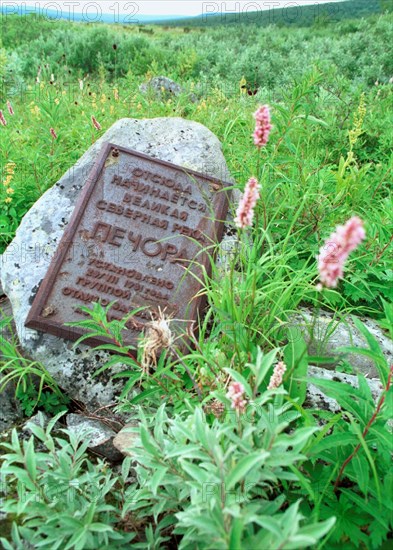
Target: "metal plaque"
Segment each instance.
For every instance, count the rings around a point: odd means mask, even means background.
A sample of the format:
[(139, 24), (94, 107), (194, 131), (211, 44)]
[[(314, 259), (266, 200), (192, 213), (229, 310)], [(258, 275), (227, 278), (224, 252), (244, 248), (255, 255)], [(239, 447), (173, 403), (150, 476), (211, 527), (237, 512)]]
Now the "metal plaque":
[[(80, 195), (69, 223), (60, 242), (48, 271), (37, 292), (26, 322), (27, 327), (53, 334), (66, 339), (75, 340), (85, 333), (83, 329), (65, 326), (64, 323), (85, 320), (87, 315), (79, 309), (99, 301), (104, 307), (113, 302), (108, 315), (109, 320), (122, 318), (137, 308), (144, 307), (130, 318), (123, 336), (125, 345), (135, 345), (145, 324), (163, 313), (173, 319), (171, 325), (183, 334), (196, 319), (203, 304), (203, 298), (199, 293), (204, 272), (209, 272), (216, 245), (221, 239), (228, 208), (227, 189), (231, 185), (187, 169), (108, 143), (104, 147)], [(103, 344), (108, 340), (97, 337), (86, 341), (91, 345)]]

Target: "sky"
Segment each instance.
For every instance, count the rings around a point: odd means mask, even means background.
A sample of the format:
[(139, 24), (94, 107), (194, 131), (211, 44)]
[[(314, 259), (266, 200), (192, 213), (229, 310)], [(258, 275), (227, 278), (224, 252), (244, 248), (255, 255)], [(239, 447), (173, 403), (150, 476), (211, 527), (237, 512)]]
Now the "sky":
[(44, 16), (46, 10), (59, 10), (62, 14), (85, 13), (87, 19), (92, 19), (100, 13), (128, 16), (130, 20), (140, 15), (157, 16), (172, 15), (193, 16), (209, 13), (232, 12), (252, 12), (280, 7), (320, 4), (339, 0), (299, 0), (295, 1), (287, 0), (234, 0), (227, 1), (217, 0), (137, 0), (130, 2), (126, 0), (98, 0), (94, 1), (86, 0), (26, 0), (21, 2), (8, 0), (0, 0), (0, 4), (10, 12), (15, 9), (23, 13), (40, 11)]

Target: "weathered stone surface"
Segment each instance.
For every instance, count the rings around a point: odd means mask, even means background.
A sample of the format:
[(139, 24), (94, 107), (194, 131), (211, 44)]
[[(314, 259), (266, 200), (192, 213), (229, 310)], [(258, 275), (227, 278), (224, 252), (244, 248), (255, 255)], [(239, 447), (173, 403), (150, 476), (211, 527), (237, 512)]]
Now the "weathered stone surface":
[[(0, 433), (12, 427), (23, 417), (23, 413), (17, 401), (14, 396), (15, 394), (15, 388), (14, 384), (10, 381), (0, 393)], [(3, 375), (0, 374), (0, 387), (2, 384)]]
[(105, 457), (114, 462), (121, 460), (124, 456), (113, 445), (113, 438), (117, 435), (115, 431), (101, 421), (89, 418), (83, 415), (75, 414), (68, 414), (66, 420), (68, 430), (89, 440), (89, 449)]
[[(328, 369), (334, 369), (340, 359), (344, 359), (351, 364), (355, 373), (362, 373), (369, 378), (378, 378), (378, 372), (371, 358), (361, 354), (353, 353), (347, 355), (336, 350), (341, 347), (369, 348), (367, 343), (348, 315), (344, 321), (334, 317), (332, 313), (321, 310), (315, 323), (313, 313), (304, 307), (300, 312), (291, 319), (291, 326), (298, 326), (309, 345), (309, 354), (337, 358), (337, 363), (322, 365)], [(389, 364), (393, 362), (393, 343), (378, 325), (376, 321), (362, 316), (360, 320), (379, 343), (381, 349)], [(310, 337), (314, 330), (314, 338)]]
[(118, 449), (123, 455), (128, 456), (133, 456), (133, 448), (140, 445), (140, 439), (137, 425), (130, 422), (123, 427), (117, 434), (113, 440), (114, 447)]
[[(182, 94), (187, 92), (184, 88), (174, 81), (164, 76), (157, 76), (142, 84), (141, 84), (139, 88), (142, 93), (147, 93), (152, 92), (158, 97), (162, 97), (169, 98), (172, 96), (176, 97)], [(192, 102), (196, 102), (197, 98), (194, 94), (190, 93), (189, 97)]]
[[(333, 412), (337, 412), (341, 410), (336, 400), (325, 395), (322, 389), (311, 383), (307, 387), (307, 397), (304, 406), (308, 408), (313, 408), (321, 410), (328, 410)], [(337, 372), (320, 367), (310, 366), (308, 370), (308, 377), (319, 378), (338, 381), (349, 385), (355, 388), (358, 387), (358, 380), (357, 376)], [(381, 383), (377, 380), (366, 379), (371, 390), (374, 400), (377, 401), (383, 390)]]
[(73, 399), (82, 401), (89, 411), (112, 403), (121, 386), (119, 381), (113, 382), (109, 371), (93, 379), (94, 372), (101, 367), (107, 356), (104, 352), (96, 352), (82, 345), (74, 349), (71, 342), (24, 327), (25, 321), (36, 293), (67, 225), (77, 198), (104, 142), (114, 143), (226, 181), (230, 179), (219, 141), (207, 128), (198, 123), (178, 118), (160, 118), (147, 120), (120, 119), (98, 140), (64, 176), (36, 202), (23, 219), (14, 239), (2, 256), (1, 280), (6, 294), (11, 302), (18, 335), (24, 352), (33, 359), (41, 362), (55, 379)]

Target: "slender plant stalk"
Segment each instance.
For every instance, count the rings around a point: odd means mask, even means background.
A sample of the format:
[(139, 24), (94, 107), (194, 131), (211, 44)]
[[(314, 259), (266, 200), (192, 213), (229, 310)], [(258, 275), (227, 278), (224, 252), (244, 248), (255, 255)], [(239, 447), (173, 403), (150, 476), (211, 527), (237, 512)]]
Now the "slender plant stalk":
[[(383, 405), (388, 391), (390, 387), (393, 374), (393, 365), (392, 363), (388, 377), (387, 383), (383, 393), (380, 397), (378, 404), (373, 414), (364, 430), (362, 434), (363, 439), (365, 438), (371, 426), (376, 419)], [(346, 467), (353, 458), (355, 457), (361, 446), (360, 442), (351, 454), (347, 458), (343, 463), (338, 474), (336, 481), (334, 485), (334, 491), (336, 491), (343, 473)]]

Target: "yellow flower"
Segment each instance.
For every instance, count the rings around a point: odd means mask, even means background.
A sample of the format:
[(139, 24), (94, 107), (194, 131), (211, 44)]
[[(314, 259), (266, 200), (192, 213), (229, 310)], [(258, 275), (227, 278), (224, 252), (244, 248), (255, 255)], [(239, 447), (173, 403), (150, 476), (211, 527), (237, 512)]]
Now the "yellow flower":
[[(12, 181), (15, 168), (15, 163), (11, 161), (12, 162), (7, 163), (5, 167), (6, 177), (4, 181), (3, 180), (3, 185), (4, 187), (8, 187)], [(12, 193), (13, 191), (10, 192), (7, 188), (7, 192), (8, 192)]]
[(6, 197), (4, 200), (4, 202), (8, 204), (12, 202), (12, 198), (10, 197)]
[(365, 93), (363, 92), (360, 97), (359, 104), (358, 108), (354, 115), (354, 121), (353, 128), (349, 132), (349, 141), (351, 149), (355, 144), (360, 136), (363, 132), (362, 128), (365, 116), (367, 111), (365, 101)]
[(100, 102), (103, 104), (105, 104), (107, 100), (107, 98), (105, 94), (102, 94), (101, 97)]
[(38, 117), (40, 114), (40, 109), (37, 104), (36, 106), (35, 104), (35, 106), (31, 108), (31, 113), (36, 116)]
[(6, 164), (6, 173), (12, 175), (14, 172), (16, 164), (14, 162), (10, 161), (10, 162)]
[(115, 88), (113, 89), (113, 93), (115, 101), (119, 101), (119, 95), (118, 90), (119, 89)]
[(9, 186), (6, 190), (7, 195), (8, 194), (12, 194), (14, 193), (14, 189), (10, 187)]
[(67, 91), (65, 90), (64, 91), (63, 89), (62, 94), (64, 97), (67, 93)]
[(55, 98), (54, 102), (55, 102), (56, 105), (59, 105), (60, 101), (59, 98)]
[(110, 107), (110, 114), (113, 114), (114, 112), (114, 107), (112, 104)]

